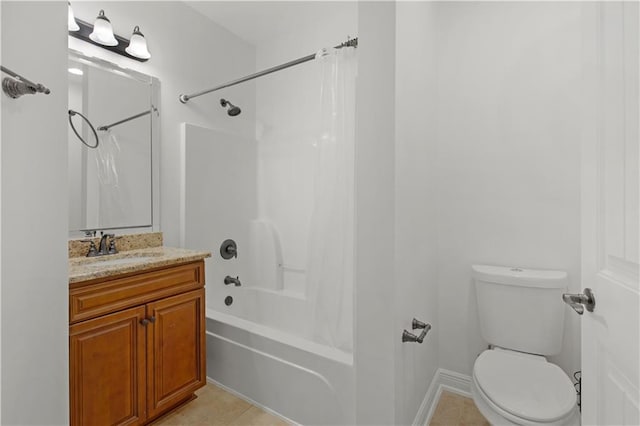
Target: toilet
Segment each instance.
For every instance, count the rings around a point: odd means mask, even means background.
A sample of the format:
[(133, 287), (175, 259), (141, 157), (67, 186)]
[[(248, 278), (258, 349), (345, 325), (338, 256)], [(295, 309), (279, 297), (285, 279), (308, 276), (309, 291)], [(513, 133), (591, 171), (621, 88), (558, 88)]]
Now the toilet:
[(490, 344), (490, 348), (480, 354), (474, 364), (471, 384), (472, 396), (478, 409), (492, 425), (580, 425), (580, 420), (576, 392), (570, 379), (558, 366), (547, 361), (546, 356), (559, 354), (562, 344), (565, 306), (561, 298), (567, 287), (567, 273), (562, 271), (548, 271), (481, 265), (472, 265), (475, 284), (480, 325), (483, 338)]

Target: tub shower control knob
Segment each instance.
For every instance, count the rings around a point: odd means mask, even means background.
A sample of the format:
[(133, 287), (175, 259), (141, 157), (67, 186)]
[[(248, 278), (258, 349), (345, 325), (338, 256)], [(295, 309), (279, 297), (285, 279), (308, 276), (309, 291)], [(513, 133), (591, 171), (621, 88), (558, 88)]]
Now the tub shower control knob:
[(230, 239), (226, 239), (221, 245), (220, 249), (220, 253), (223, 259), (228, 259), (226, 260), (236, 257), (237, 259), (237, 246), (234, 240)]

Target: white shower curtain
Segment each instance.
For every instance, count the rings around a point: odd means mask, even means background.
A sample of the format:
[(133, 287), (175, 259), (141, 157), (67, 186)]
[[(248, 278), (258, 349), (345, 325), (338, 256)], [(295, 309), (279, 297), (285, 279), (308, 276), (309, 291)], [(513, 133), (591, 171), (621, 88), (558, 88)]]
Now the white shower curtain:
[(99, 133), (100, 141), (98, 147), (91, 152), (95, 155), (96, 166), (98, 181), (98, 196), (97, 223), (102, 227), (108, 228), (122, 226), (125, 218), (124, 207), (128, 202), (128, 192), (125, 185), (120, 185), (119, 169), (122, 161), (120, 156), (121, 150), (119, 142), (115, 134), (110, 129), (109, 131)]
[(353, 306), (354, 232), (354, 145), (355, 83), (357, 71), (356, 48), (351, 48), (325, 50), (319, 59), (323, 67), (321, 92), (322, 102), (322, 129), (315, 145), (316, 151), (314, 185), (314, 205), (310, 226), (307, 271), (307, 298), (311, 304), (313, 317), (312, 332), (314, 340), (350, 352), (353, 348)]

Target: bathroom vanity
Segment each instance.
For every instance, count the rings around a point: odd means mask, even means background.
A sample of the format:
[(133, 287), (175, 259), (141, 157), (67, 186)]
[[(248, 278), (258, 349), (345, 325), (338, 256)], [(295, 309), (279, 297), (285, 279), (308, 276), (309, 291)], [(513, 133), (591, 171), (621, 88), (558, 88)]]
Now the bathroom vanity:
[(160, 246), (122, 252), (115, 255), (98, 258), (75, 257), (69, 259), (69, 346), (70, 368), (70, 425), (133, 425), (146, 424), (195, 397), (194, 391), (206, 384), (205, 349), (205, 293), (204, 258), (209, 257), (209, 253)]

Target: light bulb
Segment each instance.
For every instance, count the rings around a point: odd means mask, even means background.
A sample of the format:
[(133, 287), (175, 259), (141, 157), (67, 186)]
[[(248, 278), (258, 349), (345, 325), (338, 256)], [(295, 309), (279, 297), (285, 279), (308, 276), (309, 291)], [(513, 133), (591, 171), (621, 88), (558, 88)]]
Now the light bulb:
[(148, 59), (152, 56), (148, 50), (146, 40), (143, 34), (139, 30), (139, 26), (136, 26), (133, 31), (133, 33), (129, 45), (125, 50), (129, 55), (142, 59)]
[(80, 28), (77, 23), (75, 19), (74, 13), (72, 8), (70, 2), (68, 2), (68, 31), (78, 31)]
[(89, 36), (90, 39), (96, 43), (108, 46), (114, 46), (118, 45), (118, 41), (116, 40), (114, 35), (112, 26), (108, 18), (104, 15), (104, 11), (100, 10), (99, 14), (96, 19), (94, 23), (94, 27), (93, 31)]

